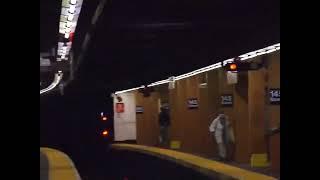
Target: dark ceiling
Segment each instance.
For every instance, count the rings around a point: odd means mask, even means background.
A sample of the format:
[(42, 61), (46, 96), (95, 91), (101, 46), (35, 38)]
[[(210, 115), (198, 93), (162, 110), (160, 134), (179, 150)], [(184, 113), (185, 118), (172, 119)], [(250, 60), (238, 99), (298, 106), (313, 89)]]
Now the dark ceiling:
[[(276, 0), (263, 1), (237, 0), (203, 0), (199, 1), (183, 0), (178, 1), (170, 0), (113, 0), (107, 2), (103, 12), (99, 20), (82, 65), (79, 72), (77, 82), (89, 83), (93, 87), (107, 88), (111, 91), (133, 87), (183, 73), (247, 52), (280, 42), (280, 3)], [(40, 4), (40, 51), (55, 46), (57, 42), (58, 24), (61, 3), (53, 0), (42, 0)], [(75, 36), (74, 44), (75, 58), (79, 56), (82, 43), (86, 32), (91, 29), (90, 22), (99, 0), (84, 0)]]
[(49, 51), (49, 49), (53, 47), (57, 44), (57, 40), (56, 38), (58, 33), (59, 25), (59, 18), (60, 14), (61, 2), (52, 0), (42, 0), (44, 1), (40, 1), (40, 52), (45, 52)]

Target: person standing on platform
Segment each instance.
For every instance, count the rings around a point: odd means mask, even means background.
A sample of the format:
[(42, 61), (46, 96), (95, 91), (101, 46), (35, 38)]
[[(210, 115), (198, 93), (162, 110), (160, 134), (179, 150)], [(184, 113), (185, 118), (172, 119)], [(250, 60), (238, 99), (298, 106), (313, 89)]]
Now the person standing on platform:
[(209, 127), (209, 130), (212, 136), (215, 140), (218, 146), (218, 148), (219, 160), (220, 160), (224, 161), (228, 159), (228, 153), (229, 155), (231, 151), (229, 152), (227, 151), (232, 149), (228, 148), (230, 147), (230, 144), (234, 143), (234, 136), (232, 128), (230, 123), (226, 115), (222, 112), (218, 114), (218, 115), (212, 122)]
[(159, 141), (160, 139), (160, 144), (166, 146), (164, 145), (168, 145), (169, 141), (168, 135), (168, 131), (170, 124), (170, 116), (167, 109), (165, 107), (161, 107), (159, 117), (160, 134)]

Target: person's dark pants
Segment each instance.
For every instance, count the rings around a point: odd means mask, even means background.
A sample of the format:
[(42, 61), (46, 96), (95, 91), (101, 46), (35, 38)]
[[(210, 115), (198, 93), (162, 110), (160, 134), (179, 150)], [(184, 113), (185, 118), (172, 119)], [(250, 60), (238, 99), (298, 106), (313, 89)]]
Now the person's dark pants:
[(234, 154), (235, 148), (235, 144), (230, 142), (230, 143), (227, 144), (227, 160), (231, 161), (234, 160)]
[(166, 126), (160, 126), (160, 144), (164, 145), (168, 145), (169, 141), (168, 143), (169, 140), (168, 135), (168, 127)]

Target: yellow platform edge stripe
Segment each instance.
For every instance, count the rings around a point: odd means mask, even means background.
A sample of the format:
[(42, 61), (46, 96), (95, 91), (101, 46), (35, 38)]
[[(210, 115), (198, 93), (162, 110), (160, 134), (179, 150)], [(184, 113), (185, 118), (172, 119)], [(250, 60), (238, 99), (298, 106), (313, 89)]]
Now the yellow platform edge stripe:
[(224, 175), (232, 177), (236, 179), (245, 180), (277, 180), (274, 177), (268, 176), (236, 167), (225, 164), (198, 156), (182, 152), (175, 151), (173, 150), (154, 147), (148, 146), (128, 144), (122, 144), (111, 144), (112, 148), (122, 150), (130, 150), (159, 157), (165, 159), (173, 161), (187, 167), (189, 167), (206, 174), (213, 174), (209, 172), (216, 172)]
[(50, 148), (42, 147), (41, 146), (40, 151), (41, 152), (47, 156), (49, 164), (49, 180), (79, 180), (81, 179), (76, 168), (75, 167), (71, 159), (64, 153), (58, 150), (57, 150)]

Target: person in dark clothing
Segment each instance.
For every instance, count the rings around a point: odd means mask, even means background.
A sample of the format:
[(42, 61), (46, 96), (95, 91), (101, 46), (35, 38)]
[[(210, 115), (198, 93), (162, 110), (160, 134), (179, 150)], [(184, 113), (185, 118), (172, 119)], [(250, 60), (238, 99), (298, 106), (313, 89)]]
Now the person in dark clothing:
[(163, 145), (168, 145), (168, 140), (169, 142), (168, 135), (168, 129), (170, 125), (170, 117), (167, 109), (163, 107), (161, 107), (161, 110), (159, 116), (160, 135), (159, 140), (160, 140), (160, 144)]

